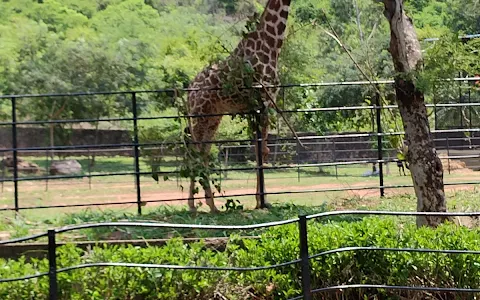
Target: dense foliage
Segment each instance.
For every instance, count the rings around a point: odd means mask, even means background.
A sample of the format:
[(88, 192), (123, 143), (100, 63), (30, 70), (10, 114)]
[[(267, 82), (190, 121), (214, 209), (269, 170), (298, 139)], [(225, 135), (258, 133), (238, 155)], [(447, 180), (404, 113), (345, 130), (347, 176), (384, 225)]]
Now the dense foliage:
[[(126, 90), (153, 90), (175, 87), (186, 87), (195, 74), (206, 65), (225, 56), (235, 47), (245, 30), (246, 21), (253, 12), (262, 10), (265, 0), (144, 1), (140, 0), (101, 0), (60, 1), (6, 0), (0, 2), (0, 94), (18, 94)], [(382, 13), (382, 3), (370, 0), (339, 1), (329, 0), (300, 0), (292, 2), (287, 38), (281, 53), (279, 69), (282, 83), (366, 80), (345, 52), (328, 33), (336, 32), (370, 80), (391, 78), (394, 72), (388, 51), (389, 27)], [(407, 1), (408, 14), (413, 18), (420, 39), (437, 36), (441, 41), (422, 43), (425, 50), (425, 70), (417, 75), (418, 86), (428, 92), (426, 101), (459, 102), (458, 86), (450, 84), (435, 84), (437, 78), (447, 78), (459, 75), (467, 76), (480, 73), (478, 58), (479, 40), (460, 41), (457, 35), (480, 32), (476, 1)], [(24, 99), (18, 100), (17, 107), (20, 119), (40, 120), (91, 119), (114, 117), (132, 117), (132, 95), (110, 95)], [(282, 91), (277, 101), (280, 108), (289, 109), (373, 104), (376, 100), (375, 88), (367, 86), (346, 86), (289, 88)], [(308, 131), (317, 133), (374, 130), (371, 110), (354, 111), (308, 112), (286, 115), (296, 131)], [(143, 117), (175, 116), (184, 102), (185, 94), (159, 93), (138, 93), (137, 98), (138, 114)], [(186, 122), (171, 118), (160, 120), (139, 120), (140, 143), (160, 143), (177, 142)], [(463, 108), (439, 108), (434, 121), (445, 129), (465, 124), (480, 124), (480, 112), (476, 107)], [(245, 120), (237, 119), (222, 122), (217, 139), (251, 139)], [(70, 144), (73, 123), (47, 124), (50, 130), (48, 138), (50, 146)], [(382, 111), (383, 131), (396, 132), (403, 130), (397, 110)], [(143, 152), (155, 171), (163, 150), (144, 147)], [(133, 129), (131, 122), (89, 122), (95, 128), (113, 128)], [(394, 95), (391, 86), (381, 86), (379, 97), (383, 104), (394, 104)], [(402, 136), (393, 135), (385, 138), (385, 148), (400, 148)], [(10, 100), (0, 101), (0, 118), (10, 120)], [(277, 133), (291, 135), (282, 119), (278, 118)]]
[[(265, 1), (209, 0), (199, 1), (161, 0), (85, 0), (73, 1), (43, 0), (4, 0), (0, 4), (0, 94), (8, 94), (151, 89), (186, 86), (191, 78), (208, 63), (224, 56), (235, 47), (242, 34), (245, 21), (252, 12), (261, 10)], [(364, 79), (346, 54), (325, 31), (335, 30), (371, 79), (388, 78), (393, 74), (391, 60), (387, 51), (389, 30), (382, 14), (382, 5), (376, 1), (367, 0), (343, 1), (324, 0), (318, 1), (301, 0), (293, 2), (288, 36), (281, 55), (281, 78), (283, 83), (352, 80)], [(415, 22), (420, 38), (448, 36), (480, 32), (477, 1), (441, 0), (407, 1), (408, 10)], [(74, 118), (93, 118), (124, 115), (131, 111), (129, 97), (77, 97), (71, 100), (62, 99), (54, 101), (26, 101), (19, 107), (24, 117), (40, 120)], [(352, 105), (362, 105), (372, 97), (372, 88), (333, 87), (322, 89), (288, 89), (279, 101), (281, 107), (299, 108)], [(307, 114), (290, 117), (298, 130), (330, 131), (366, 129), (370, 125), (365, 116), (359, 116), (352, 112), (325, 114)], [(468, 67), (458, 65), (469, 51), (461, 51), (459, 39), (449, 39), (447, 50), (444, 44), (429, 53), (435, 54), (428, 66), (438, 69), (439, 64), (454, 65), (470, 74), (479, 68), (477, 63)], [(139, 107), (144, 112), (167, 107), (173, 104), (164, 97), (141, 94), (139, 98)], [(453, 70), (443, 67), (437, 74), (451, 77)], [(6, 104), (2, 101), (3, 112)]]
[[(300, 294), (299, 268), (294, 265), (277, 269), (251, 272), (180, 271), (176, 270), (114, 267), (104, 268), (90, 268), (60, 273), (58, 277), (61, 299), (211, 299), (219, 293), (230, 299), (287, 299)], [(471, 254), (412, 253), (368, 250), (364, 251), (348, 251), (321, 256), (311, 261), (312, 285), (316, 288), (342, 284), (366, 283), (373, 284), (431, 286), (469, 288), (479, 288), (480, 256)], [(71, 245), (60, 247), (58, 251), (58, 266), (65, 267), (85, 263), (114, 262), (147, 263), (210, 266), (232, 266), (245, 267), (269, 265), (298, 259), (298, 227), (293, 224), (267, 230), (256, 240), (232, 239), (223, 252), (213, 250), (200, 243), (185, 245), (178, 239), (171, 240), (165, 247), (140, 248), (131, 246), (109, 248), (98, 246), (85, 252)], [(312, 222), (309, 226), (309, 252), (315, 254), (336, 248), (357, 246), (374, 247), (480, 250), (477, 240), (480, 233), (478, 229), (472, 230), (452, 225), (442, 225), (436, 229), (426, 228), (417, 229), (414, 225), (400, 225), (392, 219), (366, 218), (360, 221), (322, 223)], [(48, 287), (48, 278), (43, 278), (0, 285), (0, 298), (5, 299), (47, 299)], [(20, 260), (0, 261), (0, 278), (10, 278), (49, 270), (47, 259)], [(344, 290), (339, 294), (325, 294), (327, 300), (342, 296), (346, 299), (364, 299), (364, 295), (376, 295), (382, 299), (398, 299), (398, 295), (414, 300), (416, 294), (403, 291), (394, 292), (381, 289), (365, 290)], [(429, 296), (419, 293), (420, 298), (439, 299), (454, 299), (434, 293)]]

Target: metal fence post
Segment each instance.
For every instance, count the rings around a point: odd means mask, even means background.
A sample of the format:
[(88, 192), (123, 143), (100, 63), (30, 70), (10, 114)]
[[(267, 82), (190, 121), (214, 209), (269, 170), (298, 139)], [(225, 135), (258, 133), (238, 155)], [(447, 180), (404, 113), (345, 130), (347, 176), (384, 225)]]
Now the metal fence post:
[[(224, 166), (220, 164), (220, 169), (221, 169), (219, 173), (219, 182), (221, 186), (224, 171), (223, 173)], [(219, 153), (219, 157), (221, 157), (222, 152), (223, 144), (220, 144), (218, 147)], [(219, 159), (220, 161), (220, 158)]]
[(139, 153), (139, 149), (138, 126), (138, 116), (137, 105), (136, 94), (134, 91), (132, 94), (132, 100), (133, 122), (133, 127), (134, 135), (133, 139), (134, 147), (135, 171), (136, 188), (137, 198), (137, 211), (140, 216), (142, 213), (141, 189), (140, 184), (141, 184), (140, 179)]
[[(472, 106), (470, 105), (468, 106), (469, 112), (469, 129), (472, 129)], [(469, 87), (468, 92), (468, 103), (471, 104), (471, 87)]]
[(308, 250), (308, 240), (307, 223), (307, 219), (305, 215), (301, 215), (299, 218), (299, 232), (300, 250), (301, 270), (302, 288), (303, 300), (311, 300), (312, 298), (311, 287), (310, 266)]
[(257, 174), (259, 182), (259, 190), (260, 204), (260, 208), (266, 208), (265, 201), (265, 183), (264, 179), (263, 158), (263, 142), (262, 129), (260, 125), (261, 119), (262, 119), (261, 112), (257, 111), (256, 119), (257, 119), (256, 125), (257, 149)]
[(93, 157), (90, 156), (90, 148), (88, 148), (87, 151), (88, 152), (87, 154), (90, 159), (88, 166), (88, 174), (89, 188), (91, 191), (92, 187), (92, 178), (91, 174), (93, 161)]
[(450, 157), (449, 159), (450, 153), (449, 140), (448, 136), (446, 136), (446, 140), (447, 156), (447, 161), (448, 171), (449, 175), (451, 173), (450, 162)]
[(332, 141), (332, 157), (333, 161), (335, 164), (335, 176), (337, 180), (338, 178), (338, 165), (336, 163), (336, 149), (335, 138), (333, 138)]
[(18, 187), (18, 154), (17, 147), (18, 149), (17, 140), (17, 129), (16, 102), (16, 98), (12, 96), (11, 100), (11, 104), (12, 126), (12, 137), (13, 159), (13, 169), (14, 191), (14, 195), (15, 217), (19, 211)]
[(376, 120), (377, 126), (377, 151), (379, 163), (379, 174), (380, 196), (384, 198), (384, 187), (383, 189), (384, 184), (383, 167), (383, 162), (380, 161), (383, 160), (382, 138), (381, 113), (380, 96), (378, 92), (376, 92), (375, 97)]
[[(459, 103), (464, 103), (462, 95), (462, 81), (458, 81), (458, 85), (459, 99)], [(463, 112), (464, 105), (459, 107), (461, 113), (460, 114), (460, 128), (463, 128), (464, 126), (463, 121), (464, 121), (462, 116)], [(457, 77), (462, 77), (461, 72), (459, 72), (459, 76)]]
[(56, 248), (56, 234), (55, 230), (48, 230), (48, 252), (49, 270), (48, 274), (49, 278), (49, 299), (54, 300), (58, 299), (58, 286), (57, 281)]
[(300, 161), (299, 150), (300, 152), (299, 145), (300, 145), (297, 139), (296, 144), (296, 156), (297, 172), (297, 179), (299, 183), (300, 181), (300, 169), (299, 164), (300, 166)]
[[(434, 117), (434, 129), (437, 130), (438, 130), (437, 115), (437, 99), (435, 91), (433, 93), (433, 101)], [(434, 87), (435, 89), (435, 86)]]
[[(48, 150), (45, 151), (46, 157), (46, 167), (45, 169), (47, 170), (47, 174), (50, 174), (50, 162)], [(49, 184), (48, 186), (49, 181), (48, 180), (49, 176), (46, 176), (45, 183), (45, 191), (48, 191)]]
[(228, 172), (229, 156), (229, 148), (227, 147), (223, 149), (225, 149), (224, 165), (225, 171), (224, 169), (224, 174), (225, 180), (228, 179)]

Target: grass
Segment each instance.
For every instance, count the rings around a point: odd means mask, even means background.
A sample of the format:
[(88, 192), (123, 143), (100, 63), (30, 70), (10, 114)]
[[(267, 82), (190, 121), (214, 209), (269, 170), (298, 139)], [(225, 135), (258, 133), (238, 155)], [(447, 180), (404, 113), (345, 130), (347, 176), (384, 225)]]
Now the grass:
[[(190, 213), (184, 205), (157, 205), (149, 204), (143, 208), (143, 216), (136, 215), (136, 205), (117, 207), (94, 207), (86, 209), (71, 209), (25, 210), (16, 218), (11, 218), (11, 213), (5, 214), (0, 225), (0, 231), (7, 232), (13, 237), (18, 237), (45, 231), (49, 228), (94, 222), (121, 221), (140, 221), (187, 224), (240, 225), (256, 224), (293, 218), (301, 214), (311, 214), (335, 210), (361, 210), (416, 211), (416, 199), (410, 188), (403, 194), (394, 193), (389, 189), (385, 198), (363, 193), (347, 192), (334, 192), (276, 195), (267, 196), (274, 205), (270, 210), (252, 210), (254, 203), (253, 197), (238, 197), (241, 207), (214, 215), (207, 212), (203, 205), (196, 214)], [(88, 179), (70, 180), (60, 180), (49, 182), (48, 191), (44, 191), (45, 183), (37, 182), (20, 182), (20, 199), (22, 205), (38, 204), (42, 205), (63, 203), (96, 201), (114, 201), (122, 195), (131, 194), (135, 197), (135, 190), (132, 177), (128, 177), (128, 182), (117, 181), (112, 178), (96, 178), (91, 181), (91, 190)], [(285, 170), (266, 173), (267, 190), (284, 189), (306, 189), (321, 188), (327, 184), (340, 186), (373, 185), (378, 184), (378, 177), (361, 177), (368, 166), (339, 168), (338, 179), (333, 175), (332, 168), (326, 174), (305, 170)], [(240, 235), (251, 235), (270, 234), (264, 229), (245, 231), (170, 229), (156, 229), (125, 227), (110, 227), (84, 230), (58, 235), (58, 240), (69, 241), (78, 240), (133, 239), (147, 239), (180, 237), (226, 237), (234, 233)], [(351, 227), (362, 223), (357, 221), (364, 219), (360, 233), (367, 237), (384, 241), (384, 234), (367, 234), (372, 227), (367, 217), (339, 216), (310, 222), (309, 226), (318, 228), (322, 234), (314, 234), (310, 228), (311, 245), (319, 246), (321, 238), (329, 248), (346, 235), (348, 240), (353, 236), (360, 236), (352, 233)], [(448, 211), (479, 211), (480, 186), (476, 185), (472, 190), (447, 190)], [(224, 182), (224, 188), (229, 189), (246, 190), (255, 186), (255, 174), (251, 172), (230, 172), (228, 180)], [(150, 194), (171, 192), (180, 189), (174, 180), (156, 183), (148, 178), (142, 178), (142, 196), (147, 198)], [(276, 238), (270, 236), (260, 240), (267, 245), (273, 245), (257, 251), (268, 258), (271, 253), (278, 255), (290, 255), (291, 251), (281, 250), (285, 245), (286, 234), (280, 234)], [(391, 219), (393, 226), (381, 229), (383, 233), (397, 226), (402, 229), (411, 228), (410, 224), (414, 223), (414, 217), (380, 217), (377, 219)], [(365, 261), (359, 255), (360, 263), (351, 264), (354, 258), (345, 259), (341, 269), (342, 275), (353, 266), (363, 271)], [(386, 184), (410, 183), (410, 178), (392, 174), (386, 177)], [(446, 175), (446, 181), (462, 181), (475, 173)], [(179, 240), (171, 254), (175, 258), (185, 248)], [(114, 257), (123, 257), (121, 248), (108, 248)], [(97, 255), (100, 248), (81, 254), (91, 263), (89, 255)], [(7, 197), (3, 192), (0, 204), (11, 204), (12, 198)], [(255, 263), (256, 256), (244, 260), (247, 264), (263, 265), (266, 263)], [(370, 241), (362, 236), (360, 240), (354, 240), (354, 247)], [(141, 250), (131, 247), (130, 253), (136, 258)], [(336, 255), (331, 268), (338, 269), (339, 261)], [(337, 230), (337, 235), (325, 232), (328, 227)], [(385, 267), (385, 263), (378, 264), (377, 260), (369, 255), (373, 262)], [(106, 165), (116, 166), (114, 158)], [(348, 223), (329, 223), (332, 221), (347, 221)], [(243, 253), (254, 253), (257, 247)], [(148, 262), (159, 255), (148, 256)], [(112, 261), (98, 255), (101, 261)], [(123, 168), (127, 165), (119, 163), (118, 169)], [(278, 262), (278, 256), (273, 256), (273, 262)], [(125, 278), (138, 278), (130, 274)], [(397, 245), (397, 240), (393, 239), (392, 245)], [(223, 202), (217, 199), (217, 207)], [(13, 188), (6, 184), (3, 189)], [(197, 282), (197, 273), (192, 281)], [(424, 241), (438, 240), (424, 238)], [(295, 239), (294, 248), (299, 245)], [(89, 270), (88, 277), (79, 278), (92, 278)], [(370, 274), (368, 278), (377, 278)], [(86, 279), (77, 279), (79, 283)], [(261, 282), (257, 279), (251, 282)]]
[[(396, 211), (416, 211), (416, 198), (409, 194), (388, 196), (384, 198), (374, 197), (343, 197), (307, 204), (299, 204), (294, 201), (286, 202), (276, 202), (271, 210), (261, 210), (243, 209), (224, 211), (216, 216), (201, 210), (195, 214), (190, 213), (184, 206), (159, 206), (145, 209), (145, 213), (141, 216), (136, 215), (133, 210), (128, 211), (116, 210), (101, 210), (93, 208), (84, 209), (74, 213), (67, 213), (54, 218), (44, 219), (40, 221), (32, 221), (27, 218), (5, 218), (0, 227), (0, 231), (8, 231), (15, 237), (44, 231), (50, 227), (59, 227), (90, 222), (125, 221), (150, 221), (168, 223), (221, 225), (247, 225), (288, 219), (296, 217), (301, 214), (311, 214), (334, 210), (373, 210)], [(233, 233), (244, 235), (258, 235), (262, 230), (244, 232), (238, 231), (212, 230), (188, 230), (130, 228), (109, 227), (109, 228), (90, 229), (61, 236), (61, 240), (89, 240), (118, 239), (137, 239), (168, 238), (180, 236), (185, 237), (226, 237)], [(476, 188), (472, 190), (451, 192), (447, 193), (449, 211), (480, 211), (480, 204), (478, 200), (480, 196), (480, 189)], [(403, 223), (414, 223), (414, 217), (399, 217), (397, 221)], [(350, 220), (356, 220), (362, 218), (343, 216), (335, 219)]]
[[(191, 215), (181, 203), (150, 203), (143, 207), (143, 217), (136, 217), (136, 204), (129, 204), (114, 206), (95, 206), (88, 209), (82, 208), (65, 208), (22, 210), (16, 219), (12, 217), (13, 212), (1, 212), (0, 231), (11, 233), (11, 236), (22, 236), (52, 226), (60, 226), (82, 222), (116, 220), (151, 220), (176, 223), (215, 224), (235, 224), (239, 225), (278, 220), (293, 217), (300, 213), (314, 213), (327, 210), (353, 209), (408, 210), (412, 211), (416, 209), (415, 197), (411, 196), (413, 189), (386, 189), (386, 197), (381, 200), (378, 196), (378, 189), (362, 191), (316, 192), (292, 194), (268, 194), (268, 200), (276, 205), (268, 212), (251, 210), (255, 205), (254, 196), (234, 197), (244, 205), (245, 210), (224, 213), (217, 216), (212, 216), (206, 212), (205, 206), (201, 207), (198, 215)], [(44, 206), (64, 204), (83, 204), (136, 201), (135, 181), (133, 176), (110, 176), (103, 177), (41, 181), (19, 181), (19, 202), (21, 207)], [(362, 177), (364, 172), (370, 170), (370, 165), (336, 167), (316, 168), (265, 170), (266, 192), (298, 191), (369, 186), (378, 186), (378, 177)], [(183, 198), (188, 196), (186, 189), (181, 188), (189, 186), (187, 181), (171, 177), (169, 181), (156, 183), (149, 175), (141, 178), (142, 201)], [(236, 194), (255, 193), (256, 175), (254, 171), (229, 171), (226, 178), (222, 176), (222, 187), (227, 193)], [(148, 237), (167, 237), (177, 235), (191, 236), (196, 235), (206, 236), (212, 233), (177, 231), (153, 231), (146, 233), (116, 229), (97, 233), (82, 233), (79, 238), (107, 238), (114, 230), (119, 236), (127, 238)], [(94, 174), (129, 171), (133, 171), (133, 158), (118, 157), (97, 157), (95, 166), (90, 171)], [(478, 210), (478, 191), (451, 191), (447, 192), (449, 210), (467, 211)], [(13, 207), (13, 184), (9, 182), (1, 184), (0, 207)], [(385, 185), (411, 184), (410, 176), (399, 176), (395, 165), (390, 165), (390, 174), (385, 176)], [(445, 182), (456, 182), (480, 179), (478, 172), (445, 174)], [(175, 160), (169, 157), (162, 170), (175, 170)], [(44, 159), (36, 157), (22, 157), (43, 166), (47, 165)], [(75, 157), (82, 165), (84, 170), (88, 170), (89, 159), (82, 157)], [(225, 198), (216, 198), (217, 207), (225, 205)], [(141, 160), (141, 169), (148, 172), (148, 165)], [(218, 232), (214, 234), (223, 236), (228, 233)]]
[[(136, 201), (135, 181), (133, 176), (115, 176), (88, 178), (32, 181), (19, 181), (19, 192), (20, 206), (25, 207), (47, 205), (54, 205), (60, 203), (81, 203), (127, 201)], [(350, 184), (362, 179), (369, 184), (374, 184), (377, 179), (373, 178), (359, 177), (362, 171), (366, 170), (362, 167), (338, 168), (338, 179), (330, 174), (333, 170), (326, 169), (321, 173), (316, 172), (312, 169), (265, 170), (267, 188), (273, 186), (278, 187), (291, 186), (293, 183), (298, 186), (311, 186), (321, 184)], [(178, 194), (174, 196), (170, 195), (166, 199), (177, 198), (186, 198), (186, 194), (181, 192), (183, 186), (188, 186), (188, 182), (184, 179), (171, 176), (168, 182), (161, 181), (157, 183), (149, 176), (143, 176), (141, 180), (142, 197), (155, 200), (158, 193), (172, 192)], [(227, 191), (249, 189), (255, 189), (256, 175), (254, 171), (230, 171), (227, 178), (222, 177), (222, 187)], [(91, 174), (132, 171), (133, 165), (133, 160), (125, 157), (99, 157)], [(0, 199), (0, 205), (7, 207), (13, 207), (13, 185), (10, 181), (2, 185), (2, 193)], [(89, 161), (84, 158), (78, 158), (85, 171)], [(42, 160), (38, 158), (24, 158), (42, 165)], [(148, 166), (142, 161), (142, 171), (148, 171)], [(161, 169), (173, 171), (174, 167), (168, 165)]]
[[(102, 212), (88, 210), (78, 213), (68, 215), (58, 220), (60, 225), (66, 225), (81, 224), (87, 222), (120, 221), (120, 220), (137, 221), (150, 221), (166, 223), (193, 224), (224, 225), (248, 225), (294, 218), (301, 214), (311, 214), (326, 211), (326, 205), (316, 206), (297, 206), (289, 203), (278, 205), (269, 210), (236, 210), (226, 211), (216, 215), (205, 212), (201, 212), (193, 214), (184, 208), (171, 208), (159, 207), (141, 216), (126, 213), (120, 214), (114, 211)], [(85, 237), (92, 240), (99, 239), (108, 239), (113, 235), (120, 238), (139, 239), (182, 237), (228, 237), (233, 233), (237, 233), (243, 235), (256, 235), (263, 231), (262, 229), (245, 231), (232, 230), (160, 229), (132, 228), (101, 228), (103, 229), (86, 230)]]
[[(279, 186), (309, 186), (319, 184), (353, 184), (359, 182), (374, 185), (378, 184), (378, 177), (363, 177), (363, 173), (371, 169), (369, 165), (357, 165), (352, 166), (327, 167), (320, 169), (316, 167), (304, 167), (292, 169), (285, 169), (265, 170), (265, 176), (267, 184), (273, 182)], [(20, 182), (20, 192), (25, 191), (24, 198), (35, 198), (30, 193), (46, 192), (46, 197), (36, 196), (40, 201), (49, 198), (48, 192), (55, 187), (68, 185), (69, 194), (73, 193), (83, 197), (89, 194), (97, 194), (102, 191), (90, 191), (94, 184), (121, 184), (129, 187), (123, 192), (131, 192), (134, 187), (134, 176), (126, 175), (124, 176), (112, 176), (72, 179), (56, 179)], [(133, 158), (118, 157), (98, 157), (95, 166), (89, 170), (89, 160), (84, 157), (72, 157), (80, 162), (84, 171), (83, 175), (128, 172), (134, 172)], [(249, 171), (231, 171), (227, 173), (227, 178), (224, 173), (221, 178), (223, 185), (226, 189), (241, 189), (249, 186), (253, 187), (256, 181), (256, 175), (255, 170)], [(142, 177), (142, 191), (156, 191), (160, 188), (164, 191), (179, 191), (181, 185), (187, 185), (187, 180), (170, 175), (170, 181), (156, 184), (148, 174)], [(385, 175), (386, 184), (394, 185), (399, 184), (406, 184), (410, 182), (410, 177), (399, 176), (395, 167), (390, 165), (390, 174)], [(5, 182), (2, 186), (4, 194), (4, 200), (11, 199), (12, 185)], [(160, 170), (165, 171), (174, 171), (176, 162), (171, 157)], [(33, 157), (23, 158), (43, 166), (47, 164), (44, 158)], [(460, 181), (465, 174), (447, 174), (445, 179), (453, 181)], [(140, 166), (141, 172), (149, 172), (150, 170), (147, 164), (142, 160)], [(232, 165), (229, 167), (254, 167), (253, 163), (239, 165)], [(11, 204), (5, 201), (0, 204)], [(480, 178), (476, 173), (475, 177)]]

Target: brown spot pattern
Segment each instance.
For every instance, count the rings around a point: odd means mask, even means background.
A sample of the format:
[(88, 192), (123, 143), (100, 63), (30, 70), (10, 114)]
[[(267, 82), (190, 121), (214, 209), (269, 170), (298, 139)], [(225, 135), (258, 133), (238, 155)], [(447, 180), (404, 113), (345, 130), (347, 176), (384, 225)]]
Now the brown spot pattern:
[(280, 22), (277, 26), (277, 31), (279, 35), (282, 35), (284, 32), (286, 28), (286, 24), (282, 22)]
[(276, 35), (275, 28), (273, 27), (274, 26), (268, 25), (266, 27), (266, 32), (269, 33), (274, 36)]
[(265, 39), (266, 39), (266, 42), (269, 48), (275, 48), (275, 42), (276, 42), (275, 38), (274, 38), (271, 36), (267, 35)]
[(280, 9), (281, 5), (281, 1), (279, 0), (273, 0), (268, 3), (270, 4), (269, 8), (276, 12)]

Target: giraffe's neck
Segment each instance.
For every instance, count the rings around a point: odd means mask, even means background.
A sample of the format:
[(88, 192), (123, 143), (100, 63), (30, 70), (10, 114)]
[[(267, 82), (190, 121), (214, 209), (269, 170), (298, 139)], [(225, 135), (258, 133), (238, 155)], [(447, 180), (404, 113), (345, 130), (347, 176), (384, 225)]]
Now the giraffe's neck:
[(270, 48), (276, 49), (280, 49), (283, 43), (285, 36), (286, 26), (289, 12), (289, 8), (291, 0), (269, 0), (262, 14), (257, 30), (259, 34)]
[(262, 53), (268, 55), (272, 64), (275, 65), (285, 38), (286, 25), (289, 12), (289, 8), (291, 0), (269, 0), (260, 18), (259, 23), (255, 31), (249, 33), (239, 44), (233, 53), (238, 55), (245, 54), (249, 57), (249, 53), (264, 52)]

